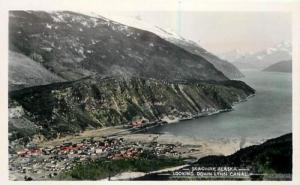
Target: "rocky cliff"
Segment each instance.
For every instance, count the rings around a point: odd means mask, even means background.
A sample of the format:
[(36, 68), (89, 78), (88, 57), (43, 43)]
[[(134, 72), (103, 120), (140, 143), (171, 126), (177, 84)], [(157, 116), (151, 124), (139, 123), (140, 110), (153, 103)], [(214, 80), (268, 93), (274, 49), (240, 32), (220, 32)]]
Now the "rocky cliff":
[(76, 81), (57, 83), (46, 85), (27, 88), (20, 90), (11, 92), (9, 105), (10, 115), (9, 126), (12, 140), (19, 138), (30, 137), (37, 134), (41, 134), (47, 138), (54, 138), (61, 134), (69, 134), (81, 131), (87, 128), (96, 128), (123, 124), (135, 119), (143, 117), (151, 121), (157, 120), (167, 116), (174, 116), (178, 117), (194, 115), (205, 112), (209, 113), (221, 110), (230, 110), (233, 103), (244, 100), (250, 95), (254, 93), (254, 90), (241, 81), (225, 81), (219, 82), (215, 81), (207, 82), (172, 82), (153, 80), (148, 80), (139, 78), (125, 79), (110, 78), (102, 79), (95, 77), (91, 77)]

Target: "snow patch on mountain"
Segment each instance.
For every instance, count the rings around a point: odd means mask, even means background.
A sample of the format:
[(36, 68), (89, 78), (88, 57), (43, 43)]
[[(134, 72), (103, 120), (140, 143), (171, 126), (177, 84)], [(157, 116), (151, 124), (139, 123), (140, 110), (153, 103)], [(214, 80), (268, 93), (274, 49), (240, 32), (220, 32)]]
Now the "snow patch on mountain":
[(285, 41), (277, 44), (272, 47), (270, 47), (260, 51), (251, 53), (243, 53), (238, 51), (238, 50), (219, 55), (222, 58), (232, 62), (237, 66), (240, 68), (253, 68), (262, 69), (275, 63), (284, 60), (291, 60), (292, 58), (292, 47), (290, 42)]
[(106, 13), (105, 12), (100, 15), (96, 13), (92, 12), (79, 12), (92, 17), (97, 17), (103, 19), (107, 21), (114, 21), (118, 23), (124, 24), (123, 28), (126, 29), (127, 26), (129, 26), (133, 27), (147, 31), (149, 31), (158, 35), (163, 38), (173, 38), (183, 40), (187, 40), (173, 31), (168, 29), (159, 27), (155, 25), (152, 25), (149, 23), (144, 22), (141, 18), (133, 18), (122, 16), (114, 15)]
[(231, 62), (242, 62), (246, 59), (251, 57), (252, 58), (256, 58), (259, 60), (263, 60), (263, 59), (273, 55), (279, 55), (280, 52), (282, 56), (283, 55), (287, 55), (287, 59), (289, 59), (292, 55), (292, 48), (291, 43), (287, 41), (284, 41), (277, 44), (272, 47), (256, 52), (244, 52), (239, 49), (238, 49), (224, 53), (220, 53), (219, 56), (221, 58), (227, 60)]

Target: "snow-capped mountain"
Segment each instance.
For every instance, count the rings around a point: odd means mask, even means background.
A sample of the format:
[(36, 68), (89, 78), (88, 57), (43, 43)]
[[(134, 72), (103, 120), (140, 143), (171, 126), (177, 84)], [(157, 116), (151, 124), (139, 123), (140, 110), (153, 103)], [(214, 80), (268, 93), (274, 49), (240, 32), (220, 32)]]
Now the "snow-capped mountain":
[[(120, 76), (126, 78), (136, 77), (175, 81), (178, 80), (212, 80), (219, 81), (228, 79), (223, 73), (218, 70), (205, 58), (191, 53), (171, 43), (151, 32), (132, 27), (100, 17), (93, 17), (78, 13), (66, 11), (51, 12), (35, 11), (11, 11), (9, 19), (9, 44), (10, 50), (29, 58), (39, 63), (53, 74), (64, 80), (76, 80), (88, 76), (98, 75), (107, 76)], [(30, 86), (35, 84), (27, 84)]]
[[(21, 112), (18, 116), (11, 116), (9, 122), (10, 140), (35, 138), (35, 134), (48, 139), (75, 133), (86, 129), (117, 125), (130, 122), (139, 117), (144, 117), (151, 122), (169, 115), (180, 117), (183, 113), (189, 115), (198, 115), (203, 112), (232, 109), (232, 104), (245, 99), (256, 91), (242, 81), (230, 80), (209, 61), (215, 59), (202, 57), (166, 40), (154, 33), (126, 25), (103, 18), (67, 11), (46, 12), (42, 11), (9, 11), (9, 18), (9, 70), (10, 78), (9, 109)], [(202, 53), (208, 53), (204, 49)]]
[(187, 39), (179, 35), (173, 31), (169, 29), (160, 27), (156, 25), (151, 25), (150, 23), (143, 21), (140, 17), (136, 18), (125, 17), (123, 16), (119, 16), (112, 14), (108, 14), (102, 13), (104, 14), (99, 15), (95, 13), (87, 12), (81, 12), (87, 15), (103, 18), (108, 20), (112, 20), (122, 24), (134, 27), (140, 29), (152, 32), (164, 39), (188, 51), (193, 54), (200, 56), (204, 58), (214, 65), (218, 70), (224, 73), (227, 77), (232, 79), (239, 78), (243, 77), (243, 74), (232, 64), (225, 60), (221, 59), (215, 55), (206, 50), (200, 46), (195, 42)]
[(232, 62), (235, 65), (240, 68), (244, 68), (244, 69), (248, 68), (263, 69), (267, 67), (280, 61), (287, 60), (291, 60), (292, 58), (292, 47), (290, 42), (284, 41), (286, 42), (281, 42), (272, 47), (266, 49), (258, 52), (252, 52), (245, 53), (247, 52), (242, 52), (239, 50), (232, 51), (225, 54), (221, 54), (220, 57)]
[(140, 29), (144, 30), (149, 31), (165, 39), (168, 38), (174, 38), (183, 40), (187, 40), (181, 36), (177, 34), (173, 31), (169, 29), (160, 27), (149, 23), (144, 21), (139, 17), (138, 18), (134, 18), (123, 16), (118, 16), (120, 15), (106, 13), (104, 12), (100, 14), (93, 12), (79, 12), (89, 16), (96, 17), (103, 19), (114, 21), (125, 25), (134, 27)]

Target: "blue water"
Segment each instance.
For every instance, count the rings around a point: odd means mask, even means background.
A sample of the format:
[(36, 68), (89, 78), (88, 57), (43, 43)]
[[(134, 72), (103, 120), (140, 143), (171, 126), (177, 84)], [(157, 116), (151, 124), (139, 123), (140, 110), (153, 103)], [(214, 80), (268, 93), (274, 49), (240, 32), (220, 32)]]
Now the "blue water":
[(238, 137), (263, 139), (276, 137), (292, 131), (292, 75), (288, 73), (267, 72), (253, 71), (243, 71), (246, 77), (240, 80), (245, 82), (256, 90), (256, 95), (245, 102), (235, 105), (233, 111), (197, 119), (170, 124), (154, 128), (149, 132), (172, 134), (170, 135), (198, 138), (212, 139), (225, 138), (234, 138)]

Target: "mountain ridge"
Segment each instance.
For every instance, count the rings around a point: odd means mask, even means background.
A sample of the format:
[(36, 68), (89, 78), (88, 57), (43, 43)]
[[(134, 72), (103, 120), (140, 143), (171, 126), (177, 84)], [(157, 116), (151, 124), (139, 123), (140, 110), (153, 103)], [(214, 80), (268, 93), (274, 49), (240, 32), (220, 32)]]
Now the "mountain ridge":
[(224, 110), (231, 110), (233, 103), (244, 101), (256, 91), (243, 82), (231, 80), (227, 77), (205, 58), (193, 53), (150, 32), (134, 28), (105, 19), (92, 17), (68, 11), (49, 12), (37, 11), (10, 11), (9, 26), (9, 47), (11, 51), (23, 55), (35, 65), (42, 66), (50, 73), (60, 77), (65, 81), (61, 82), (52, 81), (47, 84), (30, 84), (26, 87), (15, 87), (9, 94), (9, 105), (10, 117), (9, 121), (10, 141), (21, 139), (27, 140), (39, 135), (49, 139), (82, 131), (88, 128), (108, 127), (130, 122), (139, 117), (143, 117), (151, 121), (156, 121), (166, 117), (196, 116), (202, 113), (214, 113)]
[(262, 70), (267, 67), (278, 62), (285, 60), (291, 60), (292, 56), (292, 47), (290, 42), (280, 42), (272, 47), (266, 48), (266, 49), (255, 52), (242, 52), (238, 50), (233, 52), (225, 53), (219, 55), (220, 57), (228, 60), (241, 69), (257, 69)]
[(45, 66), (50, 71), (67, 80), (79, 79), (83, 77), (98, 74), (114, 76), (122, 75), (120, 76), (155, 78), (163, 80), (170, 79), (179, 80), (183, 79), (200, 80), (229, 80), (226, 76), (205, 59), (197, 55), (192, 54), (185, 50), (167, 41), (152, 33), (102, 19), (87, 16), (72, 12), (51, 12), (53, 13), (34, 11), (25, 12), (19, 11), (10, 11), (10, 50), (22, 53)]
[[(203, 48), (196, 43), (181, 36), (169, 30), (153, 25), (148, 24), (140, 20), (114, 16), (104, 15), (104, 17), (106, 17), (117, 22), (118, 22), (131, 26), (136, 27), (140, 29), (145, 30), (152, 32), (166, 40), (184, 49), (193, 54), (195, 54), (204, 58), (214, 65), (217, 69), (225, 74), (225, 76), (229, 77), (231, 79), (241, 78), (245, 76), (234, 66), (234, 65), (229, 62), (225, 60), (221, 59), (215, 55), (214, 55)], [(97, 14), (92, 14), (92, 15), (97, 16)], [(91, 15), (89, 14), (84, 12), (88, 15)]]
[(281, 61), (271, 65), (264, 69), (263, 70), (263, 71), (272, 72), (279, 72), (292, 73), (292, 61), (290, 60), (286, 61)]
[(9, 91), (14, 90), (21, 89), (26, 87), (35, 86), (65, 81), (64, 79), (59, 76), (58, 76), (47, 69), (42, 65), (39, 63), (20, 53), (9, 51)]

